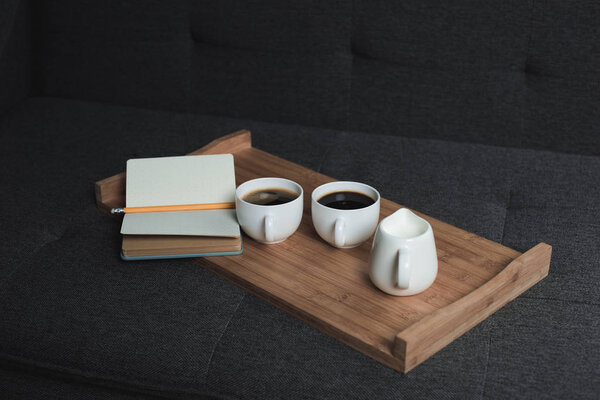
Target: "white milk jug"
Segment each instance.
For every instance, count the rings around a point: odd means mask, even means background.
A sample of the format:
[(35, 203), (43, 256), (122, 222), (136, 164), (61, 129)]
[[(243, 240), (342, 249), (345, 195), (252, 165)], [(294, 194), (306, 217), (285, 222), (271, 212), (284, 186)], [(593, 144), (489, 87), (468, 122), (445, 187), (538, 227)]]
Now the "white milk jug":
[(386, 293), (397, 296), (405, 296), (417, 294), (428, 288), (435, 280), (438, 268), (438, 263), (434, 238), (432, 229), (429, 223), (406, 208), (403, 208), (382, 220), (377, 229), (370, 254), (369, 267), (370, 278), (375, 286)]

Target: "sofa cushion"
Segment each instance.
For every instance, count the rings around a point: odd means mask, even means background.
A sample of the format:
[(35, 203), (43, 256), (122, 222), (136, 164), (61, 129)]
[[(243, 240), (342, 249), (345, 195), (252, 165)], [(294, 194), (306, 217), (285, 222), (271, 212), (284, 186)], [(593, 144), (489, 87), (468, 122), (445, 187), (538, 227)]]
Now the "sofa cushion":
[[(3, 259), (0, 275), (1, 295), (0, 353), (3, 359), (94, 379), (123, 382), (149, 388), (167, 386), (197, 390), (202, 386), (214, 347), (245, 293), (189, 261), (166, 260), (147, 262), (123, 262), (120, 258), (119, 221), (101, 213), (95, 208), (93, 182), (121, 171), (127, 158), (163, 155), (180, 155), (187, 151), (188, 119), (180, 115), (49, 99), (29, 101), (2, 121), (0, 149), (3, 167), (0, 173), (3, 190), (0, 240)], [(215, 131), (212, 127), (196, 134), (197, 148), (215, 137)]]
[[(4, 365), (18, 365), (42, 373), (75, 376), (86, 382), (169, 396), (212, 394), (231, 398), (306, 397), (353, 398), (526, 397), (562, 397), (569, 392), (590, 399), (597, 394), (598, 324), (600, 257), (598, 220), (600, 216), (599, 157), (566, 154), (381, 135), (370, 135), (199, 115), (159, 112), (91, 103), (46, 98), (28, 100), (0, 121), (0, 183), (5, 190), (1, 205), (0, 249), (3, 256), (0, 272), (0, 359)], [(523, 252), (542, 240), (554, 246), (550, 276), (409, 373), (403, 376), (222, 280), (188, 259), (125, 263), (119, 259), (119, 221), (99, 212), (94, 205), (93, 182), (122, 170), (127, 158), (182, 154), (195, 149), (217, 137), (242, 128), (253, 130), (253, 145), (336, 178), (363, 181), (377, 187), (385, 197)]]

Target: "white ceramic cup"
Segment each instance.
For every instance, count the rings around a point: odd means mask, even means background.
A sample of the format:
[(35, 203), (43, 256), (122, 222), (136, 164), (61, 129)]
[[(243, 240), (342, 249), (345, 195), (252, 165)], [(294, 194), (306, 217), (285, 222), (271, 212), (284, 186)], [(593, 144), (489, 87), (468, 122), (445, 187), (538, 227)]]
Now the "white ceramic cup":
[[(238, 222), (245, 233), (256, 241), (266, 244), (273, 244), (282, 242), (295, 232), (300, 224), (303, 212), (303, 188), (298, 184), (290, 180), (281, 178), (259, 178), (242, 183), (236, 190), (236, 211)], [(261, 189), (269, 189), (271, 188), (280, 188), (296, 193), (298, 197), (287, 203), (276, 205), (258, 205), (247, 202), (242, 199), (248, 193)]]
[(406, 208), (402, 208), (384, 219), (379, 225), (374, 239), (369, 262), (369, 275), (374, 285), (386, 293), (397, 296), (405, 296), (417, 294), (428, 288), (435, 280), (438, 269), (438, 262), (433, 232), (429, 223)]
[[(340, 248), (352, 248), (358, 246), (370, 238), (377, 226), (380, 209), (380, 196), (377, 190), (363, 183), (343, 181), (338, 181), (321, 185), (312, 192), (311, 203), (311, 209), (313, 225), (321, 238), (333, 246)], [(332, 208), (319, 203), (319, 199), (328, 194), (343, 191), (351, 191), (361, 193), (373, 199), (374, 203), (364, 208), (345, 210)]]

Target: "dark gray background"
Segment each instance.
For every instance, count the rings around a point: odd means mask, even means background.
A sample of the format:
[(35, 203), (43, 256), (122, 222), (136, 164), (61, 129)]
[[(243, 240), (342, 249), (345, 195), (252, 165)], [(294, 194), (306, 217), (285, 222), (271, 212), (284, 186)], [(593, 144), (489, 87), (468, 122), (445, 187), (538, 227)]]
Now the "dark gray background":
[[(329, 398), (352, 399), (395, 398), (598, 398), (600, 387), (600, 290), (600, 137), (599, 133), (600, 7), (596, 2), (523, 1), (328, 1), (95, 1), (5, 0), (0, 5), (0, 392), (11, 398), (250, 398)], [(553, 246), (551, 270), (547, 278), (406, 375), (400, 375), (215, 276), (189, 260), (124, 263), (119, 258), (119, 222), (96, 210), (92, 182), (123, 170), (127, 158), (184, 154), (228, 132), (244, 128), (252, 129), (255, 146), (337, 178), (362, 181), (377, 187), (383, 196), (523, 252), (543, 240)]]

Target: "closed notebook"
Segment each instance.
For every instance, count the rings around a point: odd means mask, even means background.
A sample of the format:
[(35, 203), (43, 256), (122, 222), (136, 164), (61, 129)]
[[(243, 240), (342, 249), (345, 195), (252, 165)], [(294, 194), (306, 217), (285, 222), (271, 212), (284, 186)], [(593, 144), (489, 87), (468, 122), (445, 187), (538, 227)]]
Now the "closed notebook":
[[(138, 207), (171, 206), (195, 204), (226, 204), (235, 202), (235, 177), (233, 156), (229, 154), (216, 155), (188, 156), (137, 159), (132, 159), (127, 162), (126, 195), (126, 207), (131, 208)], [(126, 259), (138, 259), (142, 257), (157, 258), (161, 256), (198, 256), (204, 254), (241, 252), (241, 238), (235, 210), (231, 209), (217, 209), (215, 210), (153, 212), (147, 213), (128, 213), (124, 217), (121, 229), (123, 236), (122, 256)]]

